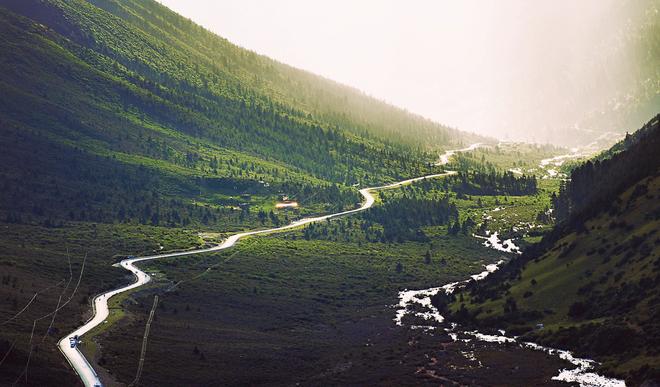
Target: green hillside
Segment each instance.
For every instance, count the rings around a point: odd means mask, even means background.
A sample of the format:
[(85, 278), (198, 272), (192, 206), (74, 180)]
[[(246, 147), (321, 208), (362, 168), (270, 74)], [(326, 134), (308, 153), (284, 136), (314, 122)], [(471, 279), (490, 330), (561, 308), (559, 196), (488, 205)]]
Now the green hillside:
[[(279, 193), (293, 195), (320, 210), (329, 202), (352, 207), (359, 198), (348, 185), (381, 183), (428, 172), (427, 162), (442, 148), (475, 140), (474, 136), (449, 129), (363, 95), (357, 91), (279, 63), (236, 46), (185, 19), (153, 1), (4, 1), (0, 1), (0, 123), (3, 167), (0, 182), (5, 189), (0, 205), (0, 213), (11, 222), (55, 223), (65, 220), (108, 222), (129, 221), (176, 226), (222, 220), (233, 222), (230, 210), (245, 202), (257, 209), (269, 210), (262, 202)], [(142, 203), (141, 214), (126, 215), (131, 201)], [(258, 195), (250, 200), (238, 197), (243, 194)]]
[[(648, 125), (595, 161), (587, 163), (573, 170), (570, 182), (555, 199), (555, 208), (564, 212), (564, 220), (538, 244), (527, 249), (523, 255), (483, 282), (471, 284), (467, 289), (452, 297), (437, 297), (434, 302), (448, 311), (456, 321), (482, 328), (502, 328), (513, 334), (550, 346), (575, 350), (581, 355), (602, 361), (605, 372), (623, 377), (634, 385), (650, 378), (657, 378), (660, 367), (660, 256), (660, 158), (656, 155), (660, 145), (660, 122), (656, 116)], [(543, 330), (535, 328), (538, 323), (544, 324)]]

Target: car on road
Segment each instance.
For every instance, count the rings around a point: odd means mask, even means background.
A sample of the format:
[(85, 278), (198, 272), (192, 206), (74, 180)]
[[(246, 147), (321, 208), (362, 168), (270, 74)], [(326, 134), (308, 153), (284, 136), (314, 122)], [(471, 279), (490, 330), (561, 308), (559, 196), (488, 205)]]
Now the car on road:
[(69, 340), (71, 348), (74, 348), (80, 343), (79, 336), (77, 335), (74, 336), (69, 338)]

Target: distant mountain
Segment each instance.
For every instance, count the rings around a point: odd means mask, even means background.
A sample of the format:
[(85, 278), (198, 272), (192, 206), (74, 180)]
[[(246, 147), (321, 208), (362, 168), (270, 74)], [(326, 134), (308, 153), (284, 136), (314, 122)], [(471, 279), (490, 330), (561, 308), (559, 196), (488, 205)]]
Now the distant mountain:
[(570, 64), (570, 71), (551, 75), (558, 79), (565, 79), (564, 99), (554, 111), (544, 104), (546, 98), (538, 98), (537, 107), (541, 112), (553, 112), (561, 117), (547, 117), (554, 123), (550, 126), (546, 120), (531, 122), (514, 136), (571, 147), (591, 143), (595, 138), (612, 136), (624, 133), (631, 128), (638, 128), (655, 115), (660, 103), (660, 0), (621, 0), (602, 3), (603, 14), (600, 21), (591, 26), (587, 32), (593, 36), (593, 49), (573, 52), (566, 62)]
[[(603, 363), (603, 371), (623, 377), (631, 384), (639, 386), (644, 380), (660, 380), (660, 199), (660, 116), (656, 116), (650, 123), (593, 161), (588, 162), (573, 171), (569, 182), (555, 200), (555, 207), (560, 223), (538, 244), (531, 247), (485, 281), (473, 283), (463, 291), (451, 297), (438, 296), (433, 303), (447, 310), (455, 321), (485, 329), (497, 328), (539, 343), (577, 351), (582, 356), (595, 358)], [(539, 330), (536, 326), (540, 323), (545, 325)]]
[[(144, 222), (166, 218), (171, 226), (220, 216), (200, 208), (199, 204), (237, 206), (236, 195), (251, 193), (306, 192), (314, 201), (353, 204), (357, 196), (343, 192), (348, 185), (381, 182), (422, 174), (437, 149), (475, 141), (477, 137), (439, 125), (374, 99), (348, 87), (277, 62), (234, 45), (151, 0), (72, 0), (0, 0), (0, 142), (2, 146), (0, 182), (4, 190), (0, 204), (0, 214), (13, 222), (62, 220), (105, 221), (137, 220)], [(139, 213), (129, 209), (129, 202), (140, 203)]]
[[(621, 25), (614, 29), (609, 25), (602, 26), (606, 33), (599, 47), (601, 57), (596, 63), (602, 64), (592, 69), (602, 74), (601, 83), (611, 84), (614, 88), (603, 90), (599, 84), (584, 88), (580, 91), (600, 103), (575, 124), (583, 129), (580, 137), (589, 142), (597, 134), (612, 132), (624, 133), (628, 128), (639, 127), (657, 112), (660, 105), (660, 16), (660, 2), (656, 0), (627, 0), (614, 2), (609, 12), (622, 21)], [(618, 77), (611, 71), (618, 67), (621, 71)]]

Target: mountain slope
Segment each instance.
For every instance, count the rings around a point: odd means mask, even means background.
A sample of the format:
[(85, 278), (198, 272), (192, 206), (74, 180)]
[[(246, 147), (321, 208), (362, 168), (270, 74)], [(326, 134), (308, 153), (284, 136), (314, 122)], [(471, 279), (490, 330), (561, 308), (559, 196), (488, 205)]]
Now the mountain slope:
[[(13, 221), (78, 220), (121, 221), (127, 218), (118, 209), (129, 206), (116, 200), (156, 197), (149, 206), (158, 208), (159, 217), (170, 217), (172, 225), (182, 225), (184, 218), (200, 223), (199, 202), (221, 212), (241, 204), (238, 195), (292, 193), (309, 204), (337, 203), (341, 206), (354, 204), (358, 196), (345, 188), (349, 185), (390, 181), (427, 172), (431, 151), (455, 142), (473, 141), (473, 136), (448, 129), (365, 96), (356, 91), (287, 66), (235, 46), (152, 1), (29, 1), (1, 0), (0, 5), (0, 53), (0, 129), (2, 133), (4, 171), (0, 178), (7, 190), (0, 204), (2, 215)], [(82, 216), (71, 203), (80, 201), (81, 194), (102, 217)], [(150, 214), (129, 218), (149, 222)], [(137, 187), (120, 183), (121, 179), (134, 180)], [(47, 198), (56, 198), (62, 206), (52, 206)], [(102, 191), (111, 180), (113, 194)], [(101, 178), (92, 178), (93, 170), (99, 170)]]
[[(449, 310), (456, 321), (483, 328), (502, 328), (513, 334), (524, 335), (531, 340), (552, 346), (575, 350), (581, 355), (602, 361), (604, 371), (623, 377), (633, 384), (660, 377), (660, 324), (660, 220), (660, 158), (656, 155), (660, 145), (660, 122), (656, 116), (645, 128), (615, 147), (604, 160), (586, 164), (573, 171), (570, 183), (555, 202), (569, 204), (565, 219), (544, 239), (482, 283), (473, 283), (466, 290), (451, 298), (439, 297), (434, 300), (437, 305)], [(538, 323), (544, 324), (543, 329), (534, 329)]]
[(373, 133), (387, 136), (399, 142), (420, 145), (430, 145), (445, 144), (465, 137), (465, 135), (371, 98), (356, 90), (239, 48), (185, 19), (159, 4), (152, 1), (133, 1), (127, 2), (94, 0), (94, 4), (120, 17), (154, 38), (162, 39), (195, 57), (200, 57), (212, 72), (219, 70), (221, 74), (240, 81), (243, 87), (260, 90), (271, 98), (294, 106), (305, 114), (310, 114), (324, 121), (337, 122), (346, 129), (360, 133)]
[[(290, 147), (307, 143), (294, 128), (285, 128), (280, 126), (302, 125), (314, 135), (315, 129), (350, 131), (361, 134), (375, 133), (385, 137), (390, 135), (395, 139), (417, 144), (446, 145), (453, 139), (461, 140), (461, 134), (366, 97), (351, 89), (289, 67), (237, 47), (182, 18), (153, 1), (95, 2), (102, 9), (84, 1), (60, 2), (5, 1), (7, 6), (51, 28), (69, 41), (61, 44), (74, 55), (94, 68), (153, 94), (177, 108), (188, 109), (198, 117), (185, 117), (191, 122), (148, 109), (142, 109), (145, 114), (159, 113), (158, 118), (178, 130), (214, 137), (224, 130), (233, 130), (219, 140), (232, 146), (250, 148), (247, 139), (257, 142), (287, 141), (288, 149), (309, 153), (317, 150)], [(270, 138), (271, 132), (283, 132), (285, 138)], [(244, 138), (253, 132), (267, 138)]]

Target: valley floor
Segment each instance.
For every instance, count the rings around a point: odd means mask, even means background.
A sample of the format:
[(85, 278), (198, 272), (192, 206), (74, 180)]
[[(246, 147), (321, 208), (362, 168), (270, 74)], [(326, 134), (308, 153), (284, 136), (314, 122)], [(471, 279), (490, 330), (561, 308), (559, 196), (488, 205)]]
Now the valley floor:
[[(424, 263), (422, 256), (428, 245), (417, 243), (364, 245), (294, 239), (295, 234), (249, 240), (234, 251), (187, 260), (154, 262), (147, 267), (150, 273), (159, 273), (164, 288), (173, 282), (185, 281), (174, 290), (163, 294), (151, 330), (143, 378), (146, 385), (205, 385), (217, 383), (234, 385), (347, 384), (436, 384), (443, 378), (459, 383), (493, 385), (487, 381), (502, 380), (504, 385), (554, 385), (550, 380), (565, 363), (555, 358), (528, 350), (485, 343), (454, 343), (449, 336), (398, 327), (393, 322), (397, 291), (404, 287), (422, 287), (442, 281), (458, 280), (501, 258), (501, 254), (483, 246), (469, 236), (459, 240), (447, 237), (436, 242), (447, 263), (442, 266), (439, 255), (431, 264)], [(103, 347), (98, 362), (114, 372), (115, 381), (131, 381), (137, 369), (141, 337), (156, 289), (141, 291), (125, 302), (130, 317), (121, 322), (119, 327), (98, 338)], [(193, 279), (214, 262), (225, 262), (201, 278)], [(404, 269), (398, 274), (392, 262), (402, 261)], [(476, 357), (482, 364), (469, 359)]]
[[(147, 286), (111, 302), (111, 328), (102, 327), (80, 345), (108, 385), (126, 385), (135, 379), (146, 323), (156, 294), (160, 299), (151, 328), (140, 382), (145, 385), (296, 385), (361, 385), (442, 384), (455, 385), (559, 385), (550, 379), (569, 363), (546, 354), (518, 347), (479, 342), (453, 342), (449, 335), (397, 326), (394, 322), (398, 292), (403, 289), (421, 289), (461, 280), (482, 271), (484, 266), (507, 258), (508, 253), (489, 248), (470, 232), (451, 233), (447, 225), (423, 226), (419, 240), (374, 241), (361, 223), (339, 222), (322, 226), (313, 238), (303, 230), (244, 240), (231, 250), (146, 263), (141, 267), (155, 280)], [(38, 290), (35, 284), (56, 284), (59, 279), (75, 278), (82, 269), (81, 259), (87, 253), (85, 275), (71, 305), (58, 316), (52, 329), (40, 322), (33, 331), (47, 337), (30, 351), (32, 320), (57, 306), (59, 293), (38, 295), (39, 311), (30, 309), (7, 325), (1, 336), (0, 351), (7, 354), (0, 383), (51, 385), (71, 384), (77, 382), (54, 347), (58, 337), (82, 324), (90, 298), (99, 292), (132, 281), (122, 269), (107, 270), (110, 265), (129, 253), (165, 251), (204, 244), (197, 232), (145, 226), (80, 224), (56, 228), (10, 225), (0, 264), (9, 269), (7, 281), (3, 275), (1, 310), (9, 311), (2, 318), (9, 318)], [(538, 196), (480, 196), (478, 201), (451, 193), (463, 223), (469, 217), (488, 224), (488, 231), (499, 231), (504, 238), (516, 237), (532, 243), (545, 225), (536, 223), (535, 217), (549, 205), (548, 193), (557, 187), (556, 180), (544, 181)], [(430, 198), (448, 192), (438, 185), (428, 192), (415, 188), (406, 193)], [(33, 270), (42, 265), (53, 266), (49, 271)], [(73, 264), (69, 274), (67, 247)], [(208, 232), (204, 238), (222, 237)], [(28, 379), (20, 375), (29, 368)], [(48, 254), (48, 260), (39, 257)]]

